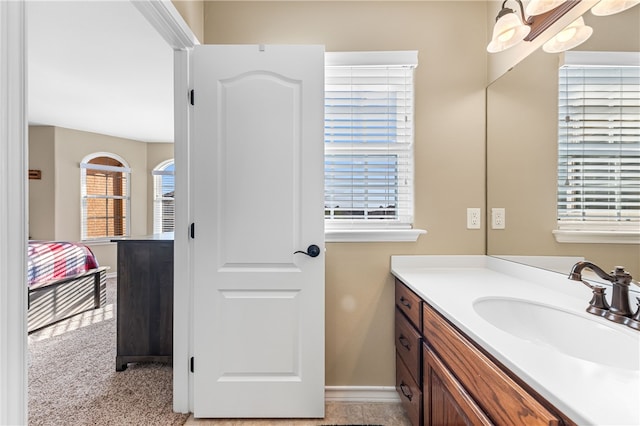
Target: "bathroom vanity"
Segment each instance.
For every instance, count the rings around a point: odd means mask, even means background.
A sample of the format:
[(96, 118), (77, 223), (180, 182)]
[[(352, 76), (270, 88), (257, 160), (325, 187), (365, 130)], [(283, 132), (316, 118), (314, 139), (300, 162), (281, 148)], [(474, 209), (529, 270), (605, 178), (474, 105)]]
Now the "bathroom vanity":
[(391, 270), (396, 279), (396, 388), (413, 424), (525, 424), (529, 425), (622, 424), (637, 425), (640, 421), (640, 332), (584, 312), (591, 295), (586, 287), (568, 279), (565, 275), (486, 256), (393, 256)]

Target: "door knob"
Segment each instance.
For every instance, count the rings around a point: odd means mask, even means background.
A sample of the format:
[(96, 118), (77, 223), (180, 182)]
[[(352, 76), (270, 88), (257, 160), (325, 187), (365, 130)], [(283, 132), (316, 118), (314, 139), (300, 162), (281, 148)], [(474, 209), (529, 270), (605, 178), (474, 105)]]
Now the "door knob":
[(299, 250), (293, 253), (296, 254), (301, 253), (306, 255), (310, 257), (317, 257), (320, 253), (320, 249), (317, 245), (313, 244), (308, 247), (306, 252), (304, 251)]

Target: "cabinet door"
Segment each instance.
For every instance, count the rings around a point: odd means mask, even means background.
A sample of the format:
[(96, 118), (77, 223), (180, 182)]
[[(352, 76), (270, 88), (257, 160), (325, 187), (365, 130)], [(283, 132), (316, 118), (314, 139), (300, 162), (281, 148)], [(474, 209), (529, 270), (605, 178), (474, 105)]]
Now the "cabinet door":
[(423, 407), (424, 425), (446, 425), (450, 426), (467, 425), (491, 425), (492, 423), (486, 415), (451, 373), (430, 349), (425, 343), (423, 347), (423, 370), (424, 374), (423, 381)]
[(451, 372), (455, 372), (455, 377), (473, 399), (494, 422), (502, 425), (557, 426), (560, 422), (559, 418), (545, 408), (542, 403), (524, 389), (496, 364), (483, 353), (462, 334), (426, 303), (423, 303), (423, 333), (425, 340)]

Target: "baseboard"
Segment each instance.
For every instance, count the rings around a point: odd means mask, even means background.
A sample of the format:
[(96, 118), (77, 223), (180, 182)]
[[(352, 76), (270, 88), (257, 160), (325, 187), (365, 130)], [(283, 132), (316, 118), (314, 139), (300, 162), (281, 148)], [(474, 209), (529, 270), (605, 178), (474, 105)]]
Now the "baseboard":
[(400, 402), (400, 399), (396, 391), (395, 387), (387, 386), (325, 386), (325, 400), (328, 401), (353, 402)]

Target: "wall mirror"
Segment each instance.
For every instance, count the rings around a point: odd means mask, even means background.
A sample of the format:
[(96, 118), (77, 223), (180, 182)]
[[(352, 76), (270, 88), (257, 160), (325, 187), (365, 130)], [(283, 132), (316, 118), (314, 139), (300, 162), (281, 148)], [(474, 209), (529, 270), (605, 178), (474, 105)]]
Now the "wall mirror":
[[(535, 265), (568, 273), (573, 257), (558, 265), (546, 264), (544, 256), (584, 257), (608, 270), (622, 264), (636, 279), (640, 279), (640, 244), (605, 244), (557, 243), (551, 231), (556, 229), (557, 123), (558, 70), (563, 54), (550, 54), (538, 49), (487, 87), (487, 254), (497, 256), (540, 256)], [(624, 12), (604, 17), (592, 15), (589, 11), (584, 14), (585, 23), (593, 28), (593, 36), (576, 49), (587, 51), (625, 51), (640, 52), (640, 7), (637, 6)], [(491, 208), (505, 208), (505, 229), (492, 229)], [(535, 259), (518, 259), (527, 263)]]

